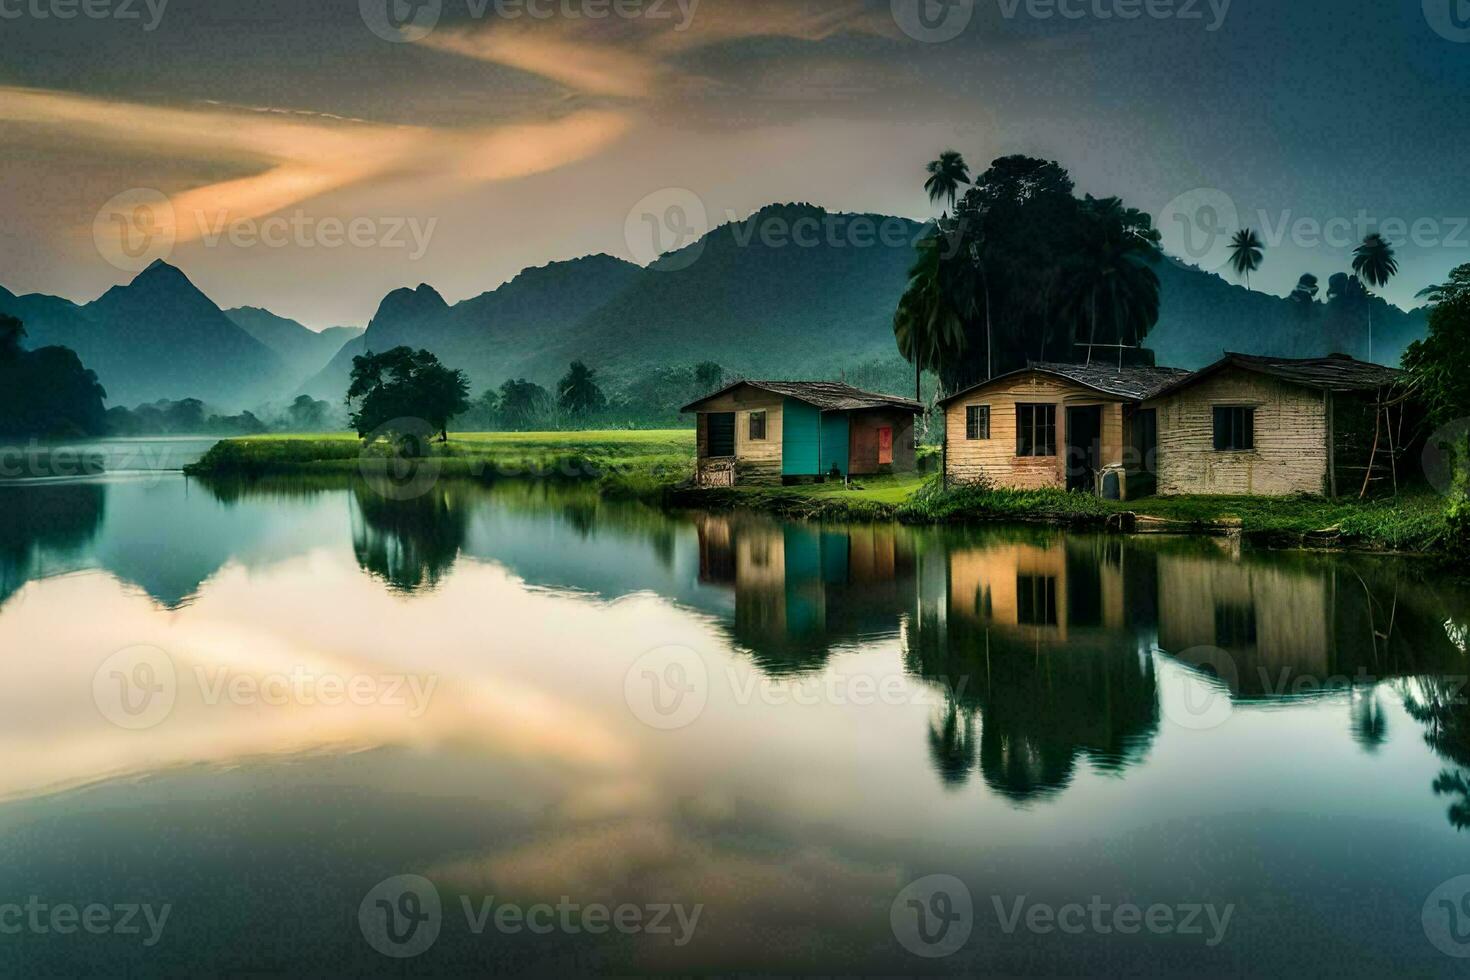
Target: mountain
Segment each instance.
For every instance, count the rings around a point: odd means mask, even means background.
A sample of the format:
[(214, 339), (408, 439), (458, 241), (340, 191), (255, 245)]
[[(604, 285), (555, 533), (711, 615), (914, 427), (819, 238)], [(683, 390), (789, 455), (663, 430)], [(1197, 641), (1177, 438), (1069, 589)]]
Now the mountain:
[[(626, 385), (654, 368), (716, 361), (730, 373), (781, 378), (856, 378), (907, 391), (908, 370), (897, 357), (891, 317), (905, 286), (921, 224), (889, 216), (833, 213), (805, 204), (770, 205), (742, 222), (732, 222), (644, 269), (601, 255), (528, 270), (499, 289), (451, 307), (427, 284), (385, 296), (364, 337), (347, 345), (307, 389), (315, 396), (338, 399), (346, 388), (352, 355), (404, 344), (434, 350), (446, 363), (469, 371), (475, 391), (521, 376), (550, 387), (574, 359), (585, 360), (614, 388)], [(1319, 356), (1338, 351), (1366, 357), (1367, 319), (1371, 308), (1377, 360), (1395, 364), (1404, 345), (1425, 332), (1425, 311), (1406, 311), (1360, 293), (1305, 307), (1269, 294), (1250, 291), (1209, 272), (1164, 260), (1156, 266), (1162, 289), (1160, 322), (1147, 340), (1161, 365), (1195, 368), (1217, 360), (1226, 349), (1282, 356)]]
[(363, 335), (364, 327), (331, 327), (317, 333), (296, 321), (257, 307), (240, 307), (223, 311), (231, 321), (277, 354), (286, 364), (294, 376), (295, 384), (301, 383), (318, 373), (346, 343)]
[(1366, 360), (1368, 319), (1371, 310), (1374, 340), (1374, 360), (1397, 366), (1404, 347), (1427, 332), (1427, 308), (1407, 311), (1357, 290), (1343, 297), (1304, 306), (1270, 294), (1252, 291), (1214, 274), (1169, 260), (1155, 266), (1161, 282), (1161, 308), (1159, 322), (1146, 340), (1161, 365), (1196, 368), (1217, 360), (1227, 350), (1274, 356), (1311, 357), (1343, 352)]
[(605, 255), (595, 255), (526, 270), (495, 290), (451, 306), (429, 285), (396, 290), (384, 298), (362, 337), (350, 341), (306, 387), (307, 394), (339, 402), (348, 387), (352, 358), (366, 351), (381, 352), (400, 345), (431, 349), (448, 365), (468, 371), (475, 392), (515, 377), (534, 375), (544, 383), (554, 382), (538, 367), (548, 346), (572, 345), (572, 337), (587, 314), (630, 285), (643, 272), (636, 265)]
[(224, 408), (244, 407), (285, 392), (291, 375), (281, 358), (233, 322), (178, 269), (159, 260), (126, 285), (114, 287), (93, 302), (81, 306), (56, 297), (40, 295), (15, 296), (7, 291), (0, 297), (0, 310), (24, 321), (29, 346), (60, 345), (74, 350), (103, 383), (111, 405), (131, 405), (155, 399), (197, 397)]

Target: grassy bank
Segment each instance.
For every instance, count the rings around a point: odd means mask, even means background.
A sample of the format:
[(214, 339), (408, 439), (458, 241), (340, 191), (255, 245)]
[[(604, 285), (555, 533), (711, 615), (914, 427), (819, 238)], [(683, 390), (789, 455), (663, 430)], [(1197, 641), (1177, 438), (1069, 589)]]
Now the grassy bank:
[[(453, 434), (448, 442), (429, 446), (429, 458), (418, 465), (432, 465), (442, 477), (487, 480), (530, 477), (574, 481), (595, 480), (606, 494), (622, 496), (652, 496), (688, 477), (695, 457), (693, 430), (636, 431)], [(397, 465), (384, 442), (365, 448), (356, 436), (345, 434), (251, 437), (225, 440), (215, 445), (195, 464), (185, 469), (189, 475), (217, 477), (246, 477), (327, 474), (376, 474)]]
[(672, 500), (680, 506), (759, 509), (790, 517), (838, 520), (897, 520), (913, 524), (1015, 522), (1150, 533), (1237, 534), (1256, 543), (1283, 547), (1342, 548), (1442, 554), (1459, 552), (1465, 546), (1447, 518), (1446, 499), (1429, 491), (1405, 494), (1396, 499), (1368, 501), (1288, 498), (1185, 496), (1117, 502), (1056, 490), (1015, 490), (977, 486), (942, 487), (936, 479), (912, 475), (861, 480), (846, 488), (838, 484), (673, 491)]
[[(1467, 556), (1466, 531), (1449, 517), (1446, 499), (1425, 489), (1378, 501), (1188, 496), (1116, 502), (1054, 490), (1021, 491), (973, 485), (944, 487), (934, 477), (912, 474), (859, 479), (846, 486), (838, 483), (697, 490), (688, 486), (694, 458), (694, 433), (688, 430), (460, 434), (430, 449), (438, 475), (486, 480), (532, 477), (554, 480), (591, 481), (607, 496), (658, 500), (674, 506), (721, 509), (746, 508), (792, 518), (836, 520), (896, 520), (918, 524), (996, 522), (1024, 522), (1121, 531), (1239, 535), (1252, 542), (1285, 547), (1338, 547)], [(394, 465), (384, 444), (364, 450), (359, 440), (348, 434), (252, 437), (222, 441), (186, 472), (194, 475), (245, 478), (288, 475), (372, 474)]]

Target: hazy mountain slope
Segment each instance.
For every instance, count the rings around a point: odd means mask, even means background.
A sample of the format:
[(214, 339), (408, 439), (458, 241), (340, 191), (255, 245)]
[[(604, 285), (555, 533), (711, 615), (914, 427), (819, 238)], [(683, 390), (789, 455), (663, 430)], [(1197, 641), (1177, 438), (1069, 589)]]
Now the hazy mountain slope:
[(288, 366), (297, 383), (313, 376), (323, 368), (346, 343), (363, 335), (364, 327), (332, 327), (319, 332), (310, 329), (296, 321), (257, 307), (240, 307), (223, 311), (235, 324), (275, 352)]
[(1404, 346), (1427, 331), (1427, 314), (1423, 308), (1406, 312), (1379, 299), (1318, 302), (1305, 309), (1280, 297), (1248, 290), (1211, 273), (1165, 261), (1155, 266), (1161, 281), (1161, 312), (1159, 322), (1146, 343), (1156, 351), (1160, 365), (1198, 367), (1218, 359), (1224, 350), (1280, 356), (1320, 356), (1339, 352), (1366, 359), (1368, 310), (1371, 305), (1374, 327), (1374, 360), (1397, 365)]
[(30, 346), (62, 345), (73, 349), (98, 376), (112, 405), (130, 405), (162, 398), (198, 397), (222, 408), (243, 408), (278, 394), (290, 382), (286, 366), (276, 354), (236, 325), (178, 269), (158, 261), (127, 285), (114, 287), (94, 302), (80, 306), (55, 297), (36, 295), (16, 297), (8, 293), (0, 297), (0, 309), (25, 321)]
[[(807, 205), (772, 205), (742, 222), (717, 228), (689, 250), (669, 255), (640, 273), (627, 288), (581, 321), (576, 331), (540, 355), (531, 374), (546, 377), (576, 357), (614, 377), (634, 375), (648, 363), (687, 364), (713, 359), (730, 371), (752, 376), (823, 378), (876, 359), (897, 359), (891, 327), (892, 312), (903, 290), (913, 255), (912, 243), (923, 228), (918, 223), (880, 216), (835, 214)], [(887, 244), (873, 231), (880, 226), (890, 229)], [(801, 241), (780, 231), (802, 229)]]
[[(636, 265), (604, 255), (595, 255), (527, 270), (498, 288), (450, 307), (430, 285), (393, 291), (382, 301), (365, 334), (344, 346), (321, 373), (308, 383), (305, 391), (317, 397), (340, 400), (348, 387), (352, 358), (368, 350), (380, 352), (401, 345), (430, 349), (449, 365), (468, 371), (474, 392), (529, 373), (547, 346), (562, 342), (586, 314), (607, 301), (641, 273)], [(556, 379), (539, 376), (544, 384)]]

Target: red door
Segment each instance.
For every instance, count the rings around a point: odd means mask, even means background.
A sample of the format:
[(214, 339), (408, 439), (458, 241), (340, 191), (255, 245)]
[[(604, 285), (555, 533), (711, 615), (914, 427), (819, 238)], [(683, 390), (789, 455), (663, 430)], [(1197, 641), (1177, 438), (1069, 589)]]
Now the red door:
[(893, 461), (893, 429), (889, 427), (878, 428), (878, 465), (891, 465)]

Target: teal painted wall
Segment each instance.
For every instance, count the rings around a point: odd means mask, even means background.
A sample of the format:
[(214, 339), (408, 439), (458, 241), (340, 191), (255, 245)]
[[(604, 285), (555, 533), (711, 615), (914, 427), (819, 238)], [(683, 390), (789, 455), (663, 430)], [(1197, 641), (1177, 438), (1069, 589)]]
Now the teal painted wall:
[(850, 438), (849, 415), (845, 412), (829, 412), (821, 415), (820, 475), (827, 475), (835, 464), (843, 477), (848, 475)]
[(814, 406), (788, 398), (783, 401), (782, 425), (783, 429), (782, 472), (784, 476), (814, 476), (819, 474), (819, 451), (821, 424), (821, 414)]

